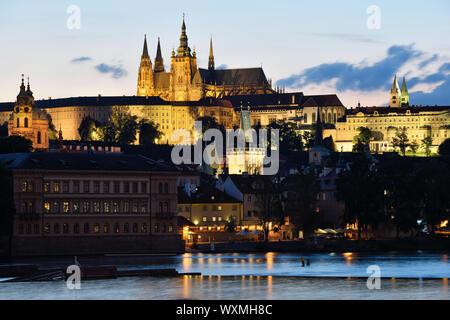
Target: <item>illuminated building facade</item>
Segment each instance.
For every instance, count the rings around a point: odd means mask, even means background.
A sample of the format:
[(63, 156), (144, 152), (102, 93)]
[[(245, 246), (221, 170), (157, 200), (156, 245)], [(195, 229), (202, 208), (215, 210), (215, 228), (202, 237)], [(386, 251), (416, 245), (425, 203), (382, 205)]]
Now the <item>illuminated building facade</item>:
[(120, 253), (184, 252), (184, 246), (177, 232), (177, 187), (178, 171), (140, 155), (54, 153), (37, 152), (33, 153), (0, 155), (0, 162), (11, 170), (13, 179), (13, 195), (16, 212), (14, 219), (12, 242), (12, 256), (21, 256), (37, 254), (50, 255)]

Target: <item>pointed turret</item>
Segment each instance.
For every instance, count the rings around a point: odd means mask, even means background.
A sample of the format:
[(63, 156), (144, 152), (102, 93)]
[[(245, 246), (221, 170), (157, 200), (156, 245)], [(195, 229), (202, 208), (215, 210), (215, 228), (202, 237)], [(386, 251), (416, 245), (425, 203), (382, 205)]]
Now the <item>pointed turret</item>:
[(403, 80), (401, 92), (401, 106), (409, 106), (409, 95), (406, 84), (405, 77), (403, 77)]
[(164, 64), (161, 52), (160, 42), (160, 38), (158, 36), (158, 40), (157, 49), (155, 61), (154, 72), (164, 72), (165, 70), (164, 68)]
[(314, 146), (321, 146), (323, 142), (323, 125), (321, 119), (321, 114), (320, 107), (318, 107), (317, 115), (317, 119), (315, 127), (315, 135)]
[(153, 73), (151, 60), (148, 53), (148, 48), (147, 44), (146, 35), (144, 37), (144, 43), (139, 70), (138, 77), (138, 85), (137, 96), (147, 96), (151, 95), (151, 91), (153, 88)]
[(214, 71), (215, 67), (213, 51), (213, 47), (212, 38), (211, 36), (210, 43), (210, 50), (209, 57), (208, 68), (210, 71)]
[(179, 47), (177, 51), (177, 57), (189, 57), (191, 56), (190, 51), (191, 51), (189, 47), (188, 46), (188, 38), (186, 32), (186, 28), (184, 18), (184, 13), (183, 16), (183, 21), (181, 31), (180, 39), (180, 43)]
[(27, 79), (27, 89), (26, 91), (27, 95), (33, 98), (33, 93), (30, 88), (30, 84), (29, 77)]
[(33, 105), (34, 103), (34, 99), (32, 93), (30, 89), (29, 82), (28, 83), (28, 87), (27, 91), (24, 82), (24, 76), (22, 73), (22, 80), (20, 88), (20, 91), (17, 97), (17, 104), (20, 105)]
[(18, 98), (22, 96), (25, 96), (26, 94), (24, 80), (24, 76), (22, 73), (22, 80), (20, 88), (19, 95), (17, 96)]
[(145, 58), (149, 58), (147, 43), (146, 38), (146, 34), (144, 37), (144, 41), (143, 52), (141, 57), (142, 59)]
[(396, 75), (395, 75), (392, 87), (390, 93), (390, 107), (399, 107), (401, 102), (401, 95), (400, 90), (398, 84)]

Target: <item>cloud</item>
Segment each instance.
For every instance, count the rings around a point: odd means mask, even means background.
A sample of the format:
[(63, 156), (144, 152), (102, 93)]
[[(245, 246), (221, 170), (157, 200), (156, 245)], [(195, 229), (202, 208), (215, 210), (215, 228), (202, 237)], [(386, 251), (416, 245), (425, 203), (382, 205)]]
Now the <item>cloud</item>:
[(71, 63), (79, 63), (94, 60), (90, 57), (84, 56), (76, 58), (75, 58), (71, 60)]
[(383, 41), (377, 40), (373, 38), (367, 37), (363, 35), (359, 34), (343, 33), (317, 33), (303, 32), (299, 32), (300, 34), (309, 36), (320, 37), (332, 38), (349, 41), (353, 42), (372, 43), (384, 43)]
[[(371, 105), (388, 102), (389, 89), (392, 85), (394, 74), (397, 74), (401, 87), (401, 76), (406, 75), (406, 80), (410, 95), (411, 104), (439, 105), (450, 104), (450, 64), (447, 58), (436, 54), (432, 55), (417, 49), (412, 45), (396, 45), (389, 47), (385, 57), (371, 64), (364, 61), (356, 64), (345, 62), (324, 63), (307, 69), (283, 79), (278, 80), (276, 84), (292, 90), (301, 90), (308, 94), (330, 93), (330, 89), (334, 88), (334, 93), (344, 93), (349, 98), (352, 93), (357, 94), (361, 99), (368, 98), (367, 104)], [(375, 98), (375, 93), (384, 93), (383, 97)], [(327, 90), (327, 92), (316, 92), (319, 88)], [(313, 92), (305, 91), (313, 88)], [(354, 103), (355, 98), (350, 102)]]
[(100, 65), (95, 66), (95, 68), (98, 72), (103, 73), (105, 74), (110, 73), (112, 74), (112, 78), (117, 79), (124, 77), (127, 75), (127, 71), (120, 66), (109, 65), (104, 63), (98, 64)]

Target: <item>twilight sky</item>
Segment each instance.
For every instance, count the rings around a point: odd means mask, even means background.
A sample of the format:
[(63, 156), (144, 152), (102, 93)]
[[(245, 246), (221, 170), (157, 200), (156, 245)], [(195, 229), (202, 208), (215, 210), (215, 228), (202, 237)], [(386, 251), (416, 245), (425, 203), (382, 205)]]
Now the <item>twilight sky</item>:
[[(36, 99), (96, 95), (136, 95), (137, 75), (144, 35), (147, 34), (150, 55), (154, 60), (157, 40), (159, 36), (167, 70), (170, 64), (171, 49), (178, 46), (182, 16), (185, 12), (189, 46), (197, 51), (199, 67), (207, 68), (210, 35), (213, 37), (216, 67), (234, 68), (263, 66), (266, 76), (276, 84), (285, 86), (287, 91), (302, 91), (306, 94), (320, 94), (337, 93), (346, 107), (353, 107), (360, 101), (362, 105), (379, 105), (388, 103), (388, 91), (395, 73), (400, 77), (406, 76), (411, 104), (436, 105), (450, 105), (450, 0), (385, 0), (318, 0), (314, 1), (288, 0), (226, 0), (156, 1), (146, 0), (70, 0), (0, 0), (0, 101), (13, 101), (17, 94), (22, 72), (29, 77)], [(73, 11), (67, 11), (73, 4), (80, 9), (80, 28), (68, 28), (68, 24), (76, 27)], [(366, 9), (373, 5), (378, 6), (380, 14), (378, 21), (374, 12)], [(368, 28), (372, 26), (379, 21), (379, 28)]]

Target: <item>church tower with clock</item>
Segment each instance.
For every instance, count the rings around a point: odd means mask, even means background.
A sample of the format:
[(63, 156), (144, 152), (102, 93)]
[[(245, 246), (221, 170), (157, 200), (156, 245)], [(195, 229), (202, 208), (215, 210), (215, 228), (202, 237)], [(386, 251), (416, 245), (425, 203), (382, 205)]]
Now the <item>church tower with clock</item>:
[(28, 82), (27, 88), (25, 88), (23, 76), (22, 74), (22, 81), (19, 94), (18, 94), (16, 102), (13, 108), (13, 111), (8, 122), (8, 136), (17, 135), (22, 136), (27, 139), (31, 140), (35, 150), (48, 150), (49, 146), (49, 140), (48, 136), (49, 124), (45, 111), (34, 107), (34, 101), (33, 92), (31, 91), (29, 81)]

